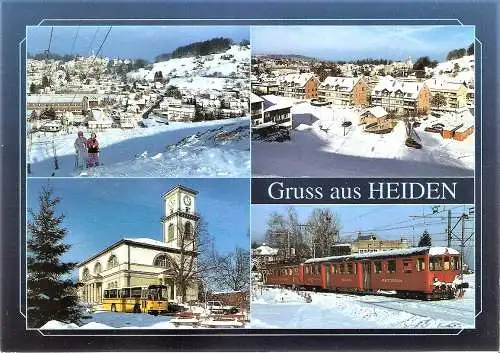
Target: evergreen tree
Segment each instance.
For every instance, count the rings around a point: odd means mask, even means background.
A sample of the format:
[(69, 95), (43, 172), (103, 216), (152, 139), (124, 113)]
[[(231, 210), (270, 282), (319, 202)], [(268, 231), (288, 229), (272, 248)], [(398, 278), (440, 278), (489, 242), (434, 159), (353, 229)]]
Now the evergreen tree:
[(432, 97), (431, 101), (431, 105), (436, 107), (439, 108), (442, 106), (444, 106), (446, 103), (446, 98), (443, 94), (439, 93), (437, 93)]
[(429, 247), (432, 245), (431, 241), (431, 237), (429, 233), (428, 233), (426, 229), (420, 238), (418, 244), (419, 247)]
[(29, 90), (31, 94), (35, 94), (37, 91), (37, 86), (33, 83), (31, 83), (30, 86)]
[(471, 43), (467, 50), (467, 55), (474, 55), (474, 43)]
[(54, 320), (79, 324), (83, 315), (81, 307), (78, 303), (78, 298), (76, 292), (76, 283), (68, 277), (75, 268), (77, 263), (61, 262), (61, 256), (69, 250), (70, 246), (63, 241), (68, 231), (61, 226), (65, 215), (56, 215), (55, 207), (61, 200), (52, 196), (52, 190), (43, 188), (39, 196), (39, 209), (38, 214), (29, 209), (31, 219), (28, 223), (28, 230), (29, 238), (27, 242), (28, 255), (27, 260), (27, 309), (28, 327), (33, 328), (39, 328), (49, 321)]

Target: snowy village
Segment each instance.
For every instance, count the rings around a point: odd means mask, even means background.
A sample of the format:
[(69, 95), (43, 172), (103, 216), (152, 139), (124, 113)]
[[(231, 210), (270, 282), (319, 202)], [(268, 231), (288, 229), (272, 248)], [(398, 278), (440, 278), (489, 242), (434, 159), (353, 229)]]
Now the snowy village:
[[(31, 176), (182, 176), (187, 175), (210, 176), (248, 176), (250, 167), (249, 144), (249, 91), (250, 50), (248, 29), (192, 27), (32, 27), (28, 33), (28, 53), (26, 67), (27, 172)], [(95, 162), (86, 154), (92, 153), (85, 144), (76, 142), (79, 131), (84, 139), (97, 139), (99, 147)], [(159, 37), (152, 41), (149, 33), (156, 33)], [(142, 35), (151, 42), (142, 42)], [(186, 39), (182, 39), (181, 33), (186, 33)]]
[[(331, 206), (327, 207), (268, 205), (252, 205), (252, 260), (251, 327), (263, 329), (285, 328), (290, 329), (458, 329), (475, 327), (474, 222), (474, 205), (407, 206), (403, 205), (377, 206)], [(383, 217), (390, 212), (391, 217)]]
[[(249, 321), (250, 259), (248, 229), (249, 219), (249, 202), (235, 202), (247, 198), (248, 180), (241, 178), (230, 183), (222, 179), (106, 179), (94, 184), (93, 179), (55, 179), (49, 185), (45, 179), (33, 178), (29, 182), (28, 200), (34, 212), (28, 219), (27, 316), (27, 327), (45, 330), (78, 329), (140, 329), (245, 328)], [(89, 208), (99, 212), (88, 217)]]
[[(392, 176), (470, 176), (474, 175), (475, 151), (474, 38), (471, 28), (463, 27), (387, 27), (295, 27), (252, 27), (252, 90), (251, 99), (252, 139), (252, 175), (257, 176), (371, 177)], [(289, 39), (295, 46), (283, 47), (284, 38)]]

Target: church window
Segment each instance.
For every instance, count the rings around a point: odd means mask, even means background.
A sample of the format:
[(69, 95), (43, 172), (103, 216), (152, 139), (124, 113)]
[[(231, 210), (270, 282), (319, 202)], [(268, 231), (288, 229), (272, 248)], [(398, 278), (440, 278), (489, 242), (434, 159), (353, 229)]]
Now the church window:
[(97, 262), (94, 267), (94, 274), (96, 274), (96, 275), (102, 272), (102, 267), (100, 263), (101, 262)]
[(192, 226), (190, 222), (186, 222), (185, 225), (184, 234), (186, 239), (191, 239), (192, 237)]
[(169, 241), (173, 240), (174, 236), (174, 224), (169, 224), (168, 229), (168, 241)]
[(158, 255), (154, 260), (153, 266), (157, 267), (166, 268), (171, 268), (171, 262), (170, 258), (165, 255)]
[(107, 268), (110, 269), (115, 267), (118, 266), (118, 261), (116, 255), (111, 255), (109, 259), (108, 260), (107, 264)]
[(83, 280), (86, 281), (90, 280), (91, 279), (90, 270), (89, 272), (88, 268), (84, 268), (83, 273)]

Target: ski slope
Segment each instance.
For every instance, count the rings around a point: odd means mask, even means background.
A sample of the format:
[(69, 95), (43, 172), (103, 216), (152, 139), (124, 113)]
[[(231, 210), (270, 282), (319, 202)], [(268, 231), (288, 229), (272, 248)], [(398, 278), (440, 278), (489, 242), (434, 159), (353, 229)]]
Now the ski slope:
[[(474, 164), (474, 134), (463, 141), (444, 139), (438, 134), (423, 132), (424, 126), (415, 129), (422, 140), (423, 149), (418, 150), (405, 146), (406, 131), (403, 123), (399, 122), (390, 134), (372, 134), (364, 131), (364, 125), (359, 125), (359, 109), (335, 107), (333, 113), (331, 107), (316, 107), (306, 103), (300, 103), (293, 106), (291, 112), (293, 116), (293, 128), (291, 132), (291, 140), (282, 143), (274, 142), (252, 141), (252, 172), (254, 176), (280, 176), (291, 177), (295, 176), (312, 177), (380, 177), (473, 176)], [(345, 121), (350, 121), (353, 125), (344, 129), (341, 124)]]
[[(464, 297), (452, 300), (428, 301), (369, 295), (363, 296), (346, 294), (330, 293), (298, 292), (286, 289), (270, 288), (264, 289), (262, 293), (254, 291), (251, 308), (251, 328), (282, 328), (295, 329), (299, 328), (318, 329), (458, 329), (475, 327), (475, 294), (474, 275), (465, 275), (463, 279), (469, 283), (470, 287), (466, 291)], [(311, 294), (311, 302), (307, 303), (304, 297), (304, 293)]]
[[(101, 166), (82, 170), (75, 170), (75, 154), (73, 144), (77, 134), (40, 134), (34, 136), (30, 158), (32, 164), (30, 177), (46, 177), (50, 176), (61, 177), (77, 176), (86, 177), (159, 177), (172, 176), (178, 177), (189, 176), (218, 176), (237, 177), (250, 176), (249, 123), (248, 117), (216, 121), (208, 121), (193, 123), (176, 123), (129, 130), (109, 129), (98, 133), (97, 138), (100, 144)], [(59, 169), (55, 170), (54, 148), (56, 152)]]

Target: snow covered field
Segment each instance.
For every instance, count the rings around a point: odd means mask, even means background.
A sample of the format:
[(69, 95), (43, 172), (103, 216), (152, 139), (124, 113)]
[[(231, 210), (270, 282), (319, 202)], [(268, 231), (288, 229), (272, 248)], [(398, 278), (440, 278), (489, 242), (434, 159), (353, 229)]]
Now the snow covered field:
[[(418, 150), (405, 146), (406, 128), (400, 121), (391, 133), (382, 135), (364, 132), (364, 125), (359, 125), (359, 109), (335, 107), (333, 113), (331, 107), (315, 107), (304, 101), (293, 106), (291, 112), (293, 116), (293, 128), (291, 132), (291, 140), (282, 143), (274, 142), (252, 141), (252, 172), (254, 176), (274, 176), (297, 177), (301, 176), (318, 177), (375, 177), (474, 176), (474, 133), (464, 141), (458, 141), (451, 139), (443, 139), (439, 134), (424, 132), (424, 124), (415, 129), (421, 139), (422, 149)], [(349, 121), (353, 124), (344, 131), (342, 121)]]
[[(225, 120), (190, 123), (155, 124), (152, 118), (146, 123), (154, 125), (147, 128), (137, 128), (129, 130), (111, 129), (96, 133), (100, 146), (101, 166), (87, 169), (81, 172), (75, 170), (75, 153), (73, 144), (77, 133), (66, 134), (38, 133), (33, 137), (32, 148), (29, 154), (31, 162), (31, 177), (65, 176), (120, 177), (210, 176), (247, 177), (250, 173), (249, 118), (238, 118)], [(56, 151), (59, 169), (55, 170), (54, 155), (54, 146)]]
[(306, 303), (305, 297), (292, 290), (273, 288), (264, 289), (262, 293), (254, 291), (251, 308), (251, 328), (287, 328), (291, 329), (302, 328), (319, 329), (323, 328), (336, 329), (437, 329), (475, 328), (475, 286), (474, 275), (465, 275), (464, 280), (468, 282), (470, 286), (466, 291), (464, 297), (452, 300), (428, 301), (369, 295), (363, 296), (333, 293), (299, 292), (311, 294), (312, 303)]

